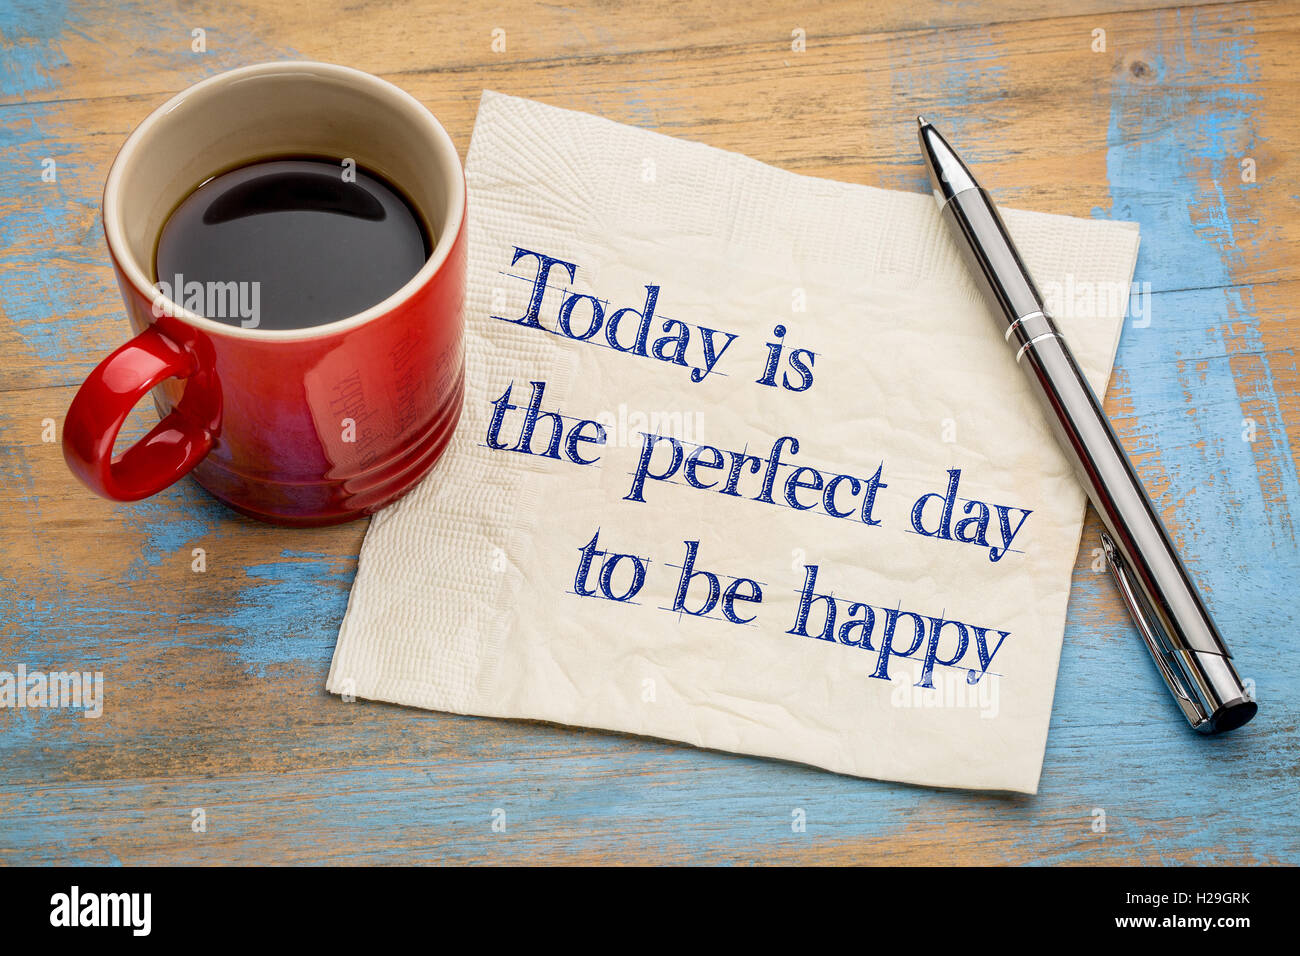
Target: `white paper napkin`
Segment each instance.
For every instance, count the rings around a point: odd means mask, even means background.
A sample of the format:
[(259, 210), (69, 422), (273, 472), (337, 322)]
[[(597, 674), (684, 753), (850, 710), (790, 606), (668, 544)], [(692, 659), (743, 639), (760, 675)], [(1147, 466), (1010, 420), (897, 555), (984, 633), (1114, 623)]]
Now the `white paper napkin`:
[[(732, 153), (509, 96), (484, 92), (469, 153), (468, 379), (464, 416), (445, 458), (416, 490), (372, 519), (327, 683), (330, 692), (439, 710), (598, 727), (812, 764), (842, 773), (940, 786), (1036, 791), (1085, 501), (993, 319), (977, 295), (930, 198), (795, 175)], [(1105, 393), (1139, 244), (1136, 226), (1006, 210), (1005, 218), (1093, 387)], [(515, 450), (534, 393), (542, 410), (566, 416), (553, 452), (553, 420), (539, 417), (527, 452)], [(573, 265), (553, 265), (532, 323), (528, 320), (543, 255)], [(683, 603), (680, 578), (694, 554)]]

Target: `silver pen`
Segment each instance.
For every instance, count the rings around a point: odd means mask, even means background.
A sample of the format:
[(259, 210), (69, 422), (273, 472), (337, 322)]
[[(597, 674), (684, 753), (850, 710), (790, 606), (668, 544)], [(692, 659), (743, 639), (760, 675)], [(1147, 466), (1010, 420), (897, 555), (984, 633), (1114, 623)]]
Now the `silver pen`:
[(1189, 724), (1200, 733), (1214, 734), (1239, 728), (1256, 714), (1257, 706), (1233, 666), (1230, 653), (1092, 391), (1048, 312), (992, 201), (938, 131), (918, 115), (920, 147), (929, 170), (937, 202), (978, 285), (1005, 320), (1004, 334), (1032, 385), (1046, 417), (1103, 524), (1102, 545), (1119, 590), (1160, 673)]

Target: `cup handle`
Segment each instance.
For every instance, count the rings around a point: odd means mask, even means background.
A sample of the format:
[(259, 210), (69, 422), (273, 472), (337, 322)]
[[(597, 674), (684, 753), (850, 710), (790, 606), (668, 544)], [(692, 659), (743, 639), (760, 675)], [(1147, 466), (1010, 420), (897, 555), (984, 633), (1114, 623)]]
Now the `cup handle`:
[(168, 414), (146, 435), (115, 459), (112, 450), (121, 427), (137, 402), (154, 387), (171, 376), (185, 380), (199, 371), (197, 358), (153, 324), (105, 358), (82, 384), (65, 417), (62, 448), (69, 468), (92, 490), (110, 500), (135, 501), (155, 494), (183, 477), (212, 449), (214, 438), (212, 431), (179, 406)]

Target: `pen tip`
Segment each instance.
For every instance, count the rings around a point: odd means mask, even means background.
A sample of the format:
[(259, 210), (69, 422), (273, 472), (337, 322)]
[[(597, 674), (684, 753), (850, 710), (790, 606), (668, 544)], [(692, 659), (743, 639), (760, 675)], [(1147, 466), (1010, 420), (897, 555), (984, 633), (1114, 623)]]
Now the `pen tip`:
[(923, 127), (929, 125), (928, 121), (921, 115), (917, 115), (917, 122), (919, 127)]

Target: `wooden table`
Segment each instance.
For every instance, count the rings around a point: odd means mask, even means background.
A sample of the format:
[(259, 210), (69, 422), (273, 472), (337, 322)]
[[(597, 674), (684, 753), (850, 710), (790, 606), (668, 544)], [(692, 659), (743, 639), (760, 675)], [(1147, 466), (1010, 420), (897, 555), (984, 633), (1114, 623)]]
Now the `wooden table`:
[[(0, 669), (103, 671), (106, 703), (98, 720), (70, 710), (0, 710), (0, 861), (11, 863), (775, 862), (898, 863), (1300, 862), (1297, 816), (1300, 578), (1298, 507), (1300, 199), (1300, 4), (1265, 2), (1170, 6), (1163, 0), (1076, 0), (1066, 16), (1047, 16), (1035, 0), (979, 4), (855, 2), (589, 4), (590, 9), (509, 0), (478, 13), (475, 4), (266, 0), (221, 3), (0, 0)], [(1040, 794), (1033, 798), (933, 790), (848, 778), (806, 768), (592, 731), (430, 713), (331, 697), (322, 688), (366, 524), (291, 532), (232, 515), (188, 480), (139, 505), (97, 500), (70, 477), (56, 439), (77, 383), (128, 334), (103, 241), (98, 201), (110, 159), (131, 128), (166, 97), (204, 76), (253, 61), (302, 57), (345, 63), (390, 78), (430, 106), (464, 152), (485, 86), (723, 147), (805, 174), (924, 192), (912, 117), (921, 111), (943, 125), (1005, 205), (1140, 222), (1147, 317), (1128, 321), (1106, 404), (1262, 703), (1258, 720), (1224, 739), (1199, 739), (1178, 717), (1099, 563), (1096, 519), (1089, 518), (1079, 556)], [(132, 425), (140, 434), (154, 411), (138, 408)], [(506, 832), (492, 830), (495, 808), (507, 810)]]

